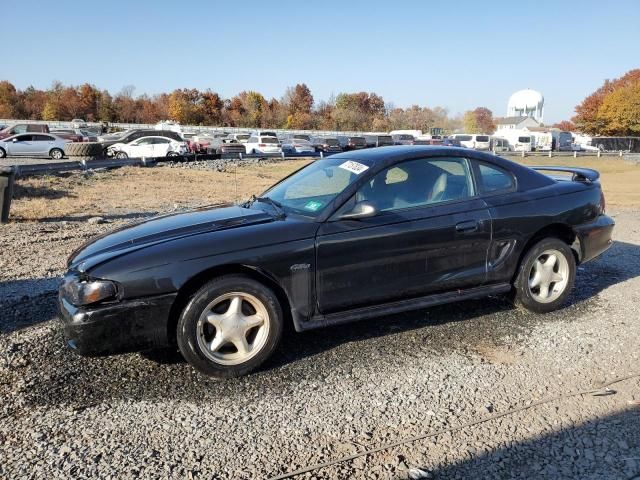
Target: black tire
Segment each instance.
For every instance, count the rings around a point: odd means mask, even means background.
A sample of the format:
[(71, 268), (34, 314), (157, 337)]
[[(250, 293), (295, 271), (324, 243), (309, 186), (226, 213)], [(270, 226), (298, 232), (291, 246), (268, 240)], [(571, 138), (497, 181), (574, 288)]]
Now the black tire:
[(92, 157), (101, 156), (103, 148), (101, 144), (96, 142), (74, 142), (65, 144), (65, 152), (67, 156), (72, 157)]
[(168, 152), (167, 155), (167, 157), (174, 157), (178, 156), (178, 153), (174, 152)]
[[(180, 351), (186, 360), (197, 370), (206, 375), (221, 378), (230, 378), (244, 375), (254, 370), (270, 357), (279, 344), (283, 328), (283, 315), (281, 306), (275, 294), (268, 288), (262, 284), (246, 276), (233, 274), (220, 277), (210, 281), (202, 287), (192, 296), (180, 317), (177, 327), (177, 341)], [(211, 303), (232, 292), (249, 295), (258, 300), (264, 308), (268, 318), (264, 321), (269, 325), (259, 347), (254, 353), (249, 353), (250, 357), (235, 364), (222, 364), (223, 360), (216, 360), (210, 357), (217, 354), (204, 349), (202, 343), (208, 341), (201, 330), (202, 326), (201, 318), (209, 309)], [(227, 349), (235, 350), (234, 346), (229, 340)], [(230, 355), (240, 355), (240, 349)], [(241, 310), (246, 307), (241, 302)], [(213, 336), (217, 337), (217, 330)]]
[(124, 159), (128, 158), (128, 154), (122, 151), (117, 151), (119, 152), (115, 152), (114, 157), (120, 159)]
[[(550, 237), (541, 240), (535, 244), (528, 250), (523, 258), (514, 283), (513, 298), (515, 305), (536, 313), (546, 313), (560, 308), (567, 300), (575, 281), (576, 269), (576, 261), (572, 250), (569, 245), (557, 238)], [(551, 282), (547, 284), (547, 289), (551, 295), (548, 300), (541, 301), (542, 293), (539, 286), (529, 286), (536, 283), (537, 269), (533, 267), (537, 260), (541, 266), (545, 266), (550, 256), (544, 254), (551, 251), (557, 258), (547, 269), (548, 275), (556, 274), (566, 279), (561, 282)], [(560, 258), (556, 255), (562, 255), (564, 261)], [(542, 285), (548, 282), (542, 281)]]
[(6, 156), (6, 151), (2, 148), (0, 148), (0, 158), (5, 158)]
[(50, 150), (49, 155), (50, 158), (58, 160), (63, 158), (64, 156), (64, 152), (62, 149), (58, 148), (54, 148)]

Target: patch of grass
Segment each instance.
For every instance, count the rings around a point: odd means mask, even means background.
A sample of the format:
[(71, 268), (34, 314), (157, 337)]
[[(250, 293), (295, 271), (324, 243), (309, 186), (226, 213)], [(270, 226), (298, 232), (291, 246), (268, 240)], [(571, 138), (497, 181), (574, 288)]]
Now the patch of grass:
[(239, 168), (235, 171), (225, 172), (165, 167), (147, 168), (130, 167), (88, 174), (76, 173), (54, 176), (29, 177), (17, 180), (15, 197), (11, 209), (11, 219), (29, 221), (67, 219), (80, 219), (96, 216), (116, 218), (137, 213), (161, 212), (186, 207), (194, 207), (247, 199), (253, 194), (259, 194), (285, 176), (309, 162), (307, 159)]

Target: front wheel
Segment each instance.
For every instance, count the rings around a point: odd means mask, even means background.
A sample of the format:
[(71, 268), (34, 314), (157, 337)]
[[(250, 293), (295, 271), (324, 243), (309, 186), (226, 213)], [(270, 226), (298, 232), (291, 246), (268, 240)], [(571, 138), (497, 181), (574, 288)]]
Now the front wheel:
[(210, 281), (197, 291), (191, 299), (182, 313), (177, 326), (177, 340), (179, 349), (187, 361), (200, 372), (214, 377), (227, 378), (245, 375), (258, 367), (273, 353), (279, 342), (283, 327), (283, 316), (281, 307), (275, 294), (261, 283), (242, 275), (227, 275)]
[(575, 282), (576, 264), (572, 250), (566, 243), (556, 238), (546, 238), (533, 245), (526, 254), (522, 261), (520, 269), (514, 283), (515, 291), (515, 303), (522, 306), (531, 311), (538, 313), (546, 313), (557, 309), (565, 303)]
[(119, 159), (124, 159), (128, 158), (128, 154), (122, 151), (119, 151), (115, 153), (115, 157)]
[(0, 148), (0, 158), (5, 158), (6, 156), (6, 151), (4, 149)]
[(56, 148), (55, 148), (51, 150), (49, 154), (50, 157), (55, 160), (59, 160), (63, 158), (64, 157), (64, 153), (63, 150)]
[(167, 153), (167, 157), (174, 157), (178, 156), (178, 153), (171, 151)]

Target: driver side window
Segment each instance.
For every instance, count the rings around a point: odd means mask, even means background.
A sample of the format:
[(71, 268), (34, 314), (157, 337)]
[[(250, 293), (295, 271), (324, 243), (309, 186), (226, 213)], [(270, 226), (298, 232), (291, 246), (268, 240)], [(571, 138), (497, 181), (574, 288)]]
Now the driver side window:
[(393, 166), (380, 172), (370, 181), (361, 187), (356, 194), (356, 202), (368, 201), (374, 204), (379, 211), (391, 211), (414, 207), (424, 206), (465, 199), (474, 195), (473, 184), (467, 160), (462, 158), (437, 157), (426, 159), (410, 160)]

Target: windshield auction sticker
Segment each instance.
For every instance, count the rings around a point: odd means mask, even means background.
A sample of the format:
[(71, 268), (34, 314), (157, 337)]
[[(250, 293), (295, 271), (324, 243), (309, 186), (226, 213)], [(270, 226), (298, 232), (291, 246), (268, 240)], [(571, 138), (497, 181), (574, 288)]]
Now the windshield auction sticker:
[(358, 175), (362, 173), (368, 169), (369, 167), (365, 165), (358, 162), (352, 161), (348, 161), (338, 166), (339, 167)]
[(303, 207), (306, 209), (312, 211), (317, 211), (322, 205), (322, 203), (317, 201), (310, 201)]

